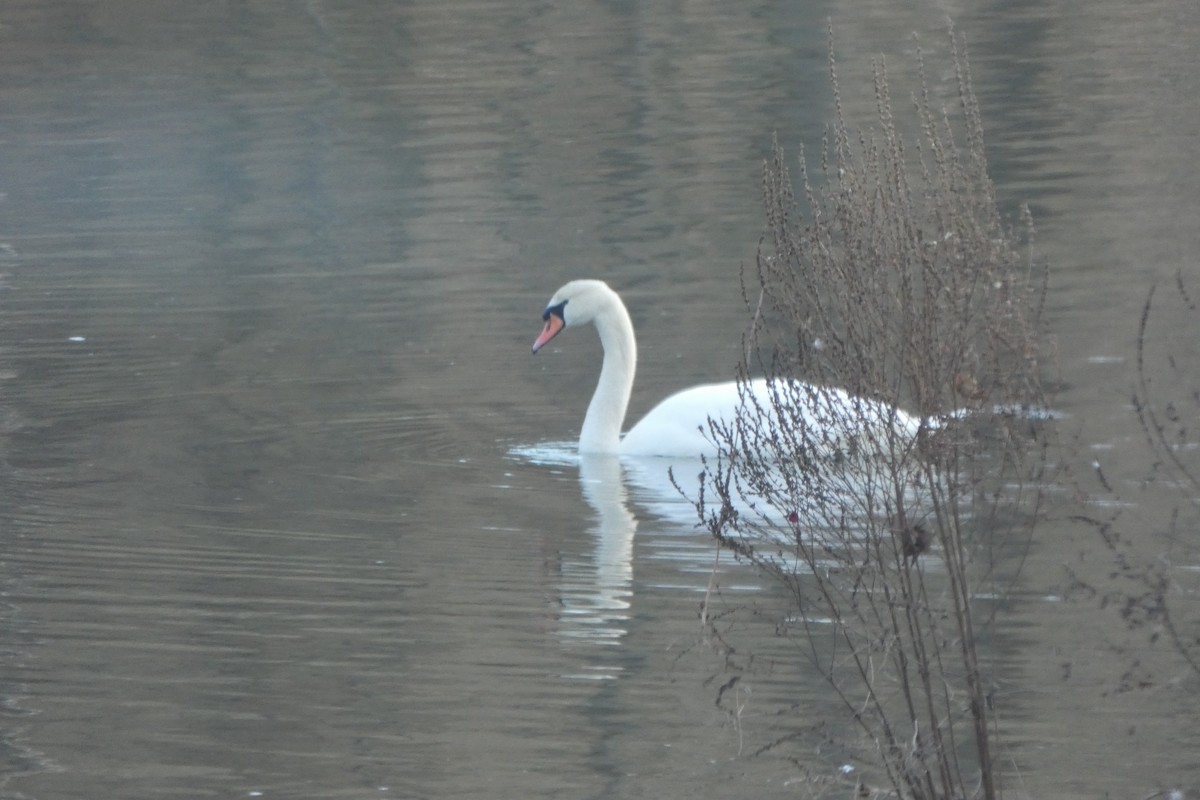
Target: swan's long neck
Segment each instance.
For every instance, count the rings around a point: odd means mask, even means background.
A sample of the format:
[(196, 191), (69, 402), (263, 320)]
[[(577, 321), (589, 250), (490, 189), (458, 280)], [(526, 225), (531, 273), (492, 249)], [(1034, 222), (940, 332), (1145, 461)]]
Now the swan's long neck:
[(590, 402), (580, 435), (579, 452), (602, 453), (616, 453), (619, 449), (621, 429), (631, 393), (636, 367), (636, 341), (631, 321), (622, 301), (613, 293), (613, 303), (605, 308), (594, 320), (604, 351), (603, 363), (596, 389)]

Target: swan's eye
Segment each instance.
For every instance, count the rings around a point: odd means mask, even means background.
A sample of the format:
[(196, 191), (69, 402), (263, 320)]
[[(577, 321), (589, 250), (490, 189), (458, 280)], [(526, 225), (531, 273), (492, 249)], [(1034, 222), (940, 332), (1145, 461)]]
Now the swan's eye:
[(552, 315), (557, 317), (565, 321), (565, 314), (564, 316), (566, 301), (564, 301), (556, 305), (548, 307), (543, 314), (543, 320), (547, 322)]

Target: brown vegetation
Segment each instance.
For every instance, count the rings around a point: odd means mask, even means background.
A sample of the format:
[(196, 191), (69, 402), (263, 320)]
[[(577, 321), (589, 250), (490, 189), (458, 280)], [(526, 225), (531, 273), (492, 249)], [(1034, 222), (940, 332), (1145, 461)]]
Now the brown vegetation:
[[(801, 152), (795, 183), (778, 143), (762, 172), (767, 224), (753, 271), (742, 280), (752, 320), (740, 377), (763, 372), (775, 387), (770, 407), (753, 407), (733, 424), (711, 426), (722, 455), (707, 465), (697, 511), (717, 542), (775, 579), (794, 607), (780, 630), (826, 680), (874, 754), (879, 792), (906, 798), (997, 797), (990, 690), (978, 647), (977, 595), (989, 564), (977, 555), (999, 536), (1032, 530), (1046, 449), (1029, 409), (1041, 408), (1039, 326), (1044, 288), (1028, 253), (1032, 228), (1026, 212), (1019, 235), (1003, 223), (987, 171), (980, 115), (962, 42), (951, 33), (957, 107), (947, 112), (934, 98), (919, 58), (921, 88), (913, 103), (920, 132), (910, 149), (896, 126), (885, 67), (875, 67), (876, 128), (852, 133), (843, 116), (834, 58), (829, 57), (835, 116), (815, 173)], [(872, 402), (846, 413), (823, 387), (841, 387)], [(906, 427), (901, 407), (920, 422)]]

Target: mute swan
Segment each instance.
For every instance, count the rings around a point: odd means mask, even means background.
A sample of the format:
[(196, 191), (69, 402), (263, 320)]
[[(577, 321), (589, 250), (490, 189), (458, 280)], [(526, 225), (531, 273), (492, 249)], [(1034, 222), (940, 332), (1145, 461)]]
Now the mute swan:
[[(710, 419), (732, 423), (743, 402), (737, 382), (700, 385), (673, 394), (657, 405), (622, 438), (620, 434), (631, 393), (636, 366), (636, 340), (630, 317), (619, 295), (601, 280), (575, 280), (564, 285), (552, 296), (543, 314), (544, 328), (531, 347), (535, 354), (564, 329), (593, 322), (605, 351), (600, 376), (584, 420), (579, 439), (579, 452), (643, 456), (710, 457), (718, 449), (708, 436)], [(837, 388), (822, 388), (818, 404), (800, 402), (803, 424), (830, 425), (829, 420), (838, 419), (843, 427), (851, 420), (877, 423), (885, 432), (888, 426), (905, 438), (915, 436), (920, 423), (907, 413), (878, 402), (855, 397)], [(761, 409), (772, 410), (772, 385), (765, 379), (755, 379), (746, 388)], [(804, 385), (776, 382), (775, 387), (783, 396), (808, 397)], [(833, 431), (827, 439), (835, 450), (844, 436)]]

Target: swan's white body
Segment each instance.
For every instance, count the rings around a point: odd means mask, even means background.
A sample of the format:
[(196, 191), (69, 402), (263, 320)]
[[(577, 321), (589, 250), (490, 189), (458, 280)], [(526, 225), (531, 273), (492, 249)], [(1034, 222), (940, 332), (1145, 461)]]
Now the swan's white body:
[[(675, 393), (658, 404), (623, 437), (620, 433), (631, 393), (637, 361), (636, 342), (630, 317), (620, 297), (601, 280), (575, 280), (563, 286), (552, 297), (544, 313), (545, 327), (533, 346), (534, 353), (565, 328), (594, 323), (604, 350), (602, 370), (582, 427), (579, 442), (579, 452), (645, 456), (697, 457), (717, 453), (716, 445), (709, 437), (710, 420), (731, 424), (746, 401), (736, 382), (701, 385)], [(881, 427), (911, 438), (920, 426), (914, 417), (878, 402), (855, 397), (837, 388), (820, 388), (820, 400), (810, 406), (807, 402), (796, 406), (804, 410), (798, 415), (806, 425), (822, 425), (824, 419), (877, 421)], [(802, 384), (773, 385), (763, 378), (742, 385), (746, 398), (768, 413), (773, 413), (773, 394), (805, 391)]]
[[(653, 408), (620, 440), (619, 452), (627, 455), (679, 456), (715, 455), (716, 447), (705, 434), (709, 430), (708, 419), (731, 423), (742, 403), (736, 382), (695, 386), (670, 395)], [(760, 379), (750, 384), (750, 390), (766, 398), (766, 382)], [(581, 437), (580, 448), (583, 452), (585, 448)]]

